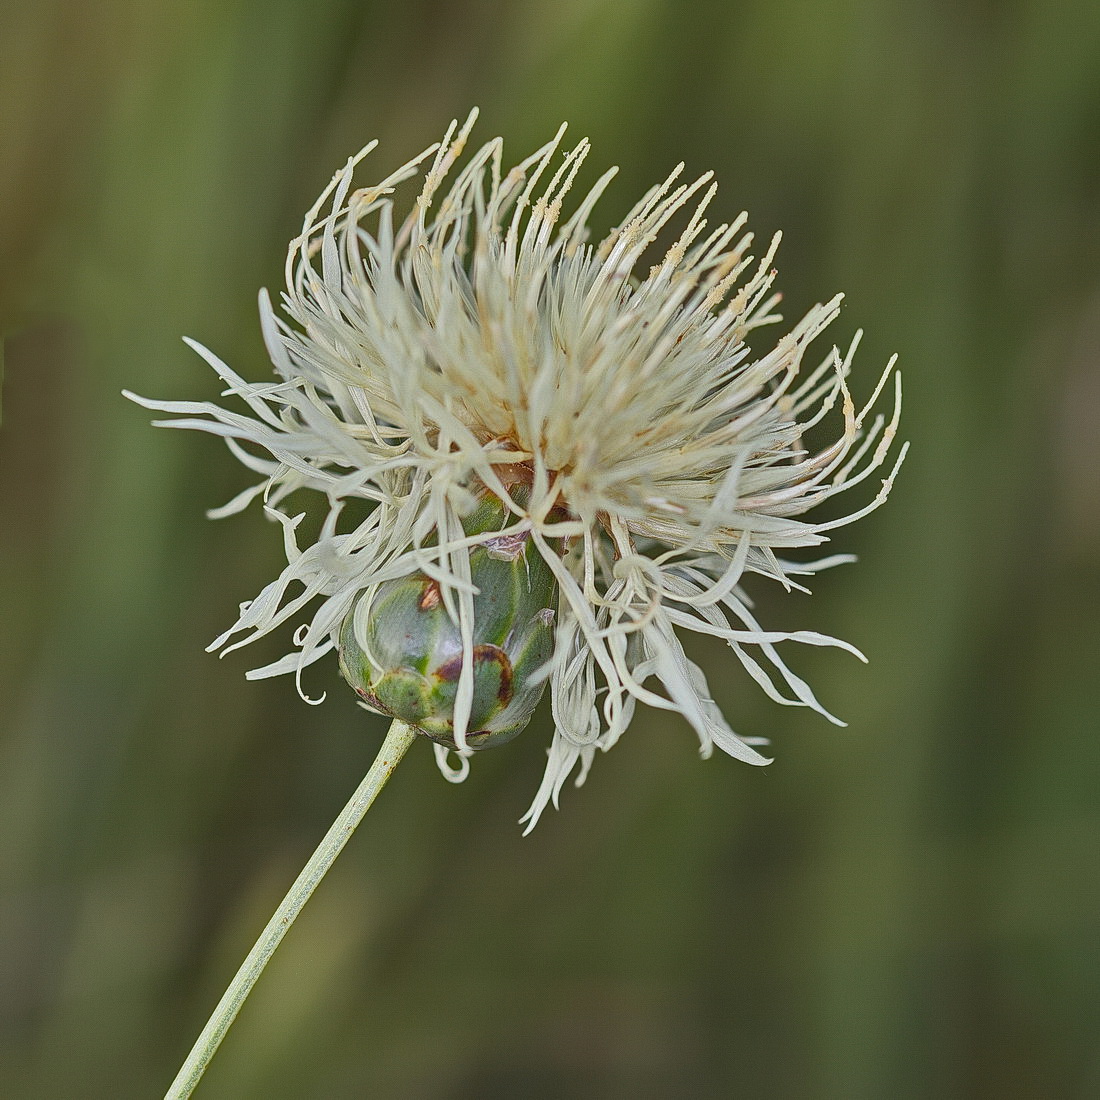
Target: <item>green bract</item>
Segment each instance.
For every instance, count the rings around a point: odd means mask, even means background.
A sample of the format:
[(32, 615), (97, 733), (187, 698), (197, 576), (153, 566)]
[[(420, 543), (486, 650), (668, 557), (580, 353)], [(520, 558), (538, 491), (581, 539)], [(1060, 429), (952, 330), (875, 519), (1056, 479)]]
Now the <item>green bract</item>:
[[(364, 593), (342, 624), (340, 636), (340, 667), (345, 678), (371, 708), (408, 724), (435, 741), (454, 748), (454, 707), (463, 661), (460, 629), (445, 607), (439, 583), (421, 572), (383, 583)], [(478, 590), (473, 599), (473, 697), (466, 740), (471, 749), (506, 743), (525, 728), (543, 692), (546, 680), (532, 675), (548, 661), (553, 651), (556, 581), (526, 533), (490, 537), (470, 551), (471, 580)], [(463, 524), (468, 536), (502, 530), (510, 517), (497, 498), (489, 496)]]

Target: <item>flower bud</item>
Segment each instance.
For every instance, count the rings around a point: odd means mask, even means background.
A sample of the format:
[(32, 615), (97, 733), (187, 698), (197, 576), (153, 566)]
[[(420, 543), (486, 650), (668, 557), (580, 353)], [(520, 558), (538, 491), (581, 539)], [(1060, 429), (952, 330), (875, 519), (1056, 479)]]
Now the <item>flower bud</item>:
[[(339, 652), (342, 674), (370, 708), (408, 724), (435, 741), (454, 748), (454, 706), (463, 660), (460, 629), (447, 612), (439, 583), (421, 572), (407, 577), (382, 583), (363, 595), (341, 625)], [(544, 690), (545, 680), (531, 678), (552, 656), (556, 583), (550, 570), (526, 533), (487, 538), (469, 551), (471, 578), (478, 591), (473, 597), (473, 696), (466, 742), (473, 749), (506, 743), (525, 728)], [(498, 499), (489, 495), (463, 525), (468, 535), (503, 529), (509, 516)]]

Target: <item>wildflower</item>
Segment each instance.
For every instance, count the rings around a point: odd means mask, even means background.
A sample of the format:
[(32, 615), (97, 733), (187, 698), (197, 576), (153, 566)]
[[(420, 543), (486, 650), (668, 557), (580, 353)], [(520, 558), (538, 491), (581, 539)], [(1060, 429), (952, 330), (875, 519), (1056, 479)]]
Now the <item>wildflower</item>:
[[(296, 675), (335, 648), (345, 673), (374, 709), (423, 715), (445, 776), (463, 778), (471, 751), (525, 725), (543, 681), (548, 682), (555, 728), (544, 778), (526, 818), (530, 830), (574, 770), (582, 783), (597, 751), (609, 749), (627, 729), (637, 703), (681, 714), (697, 733), (704, 757), (715, 747), (750, 764), (767, 764), (754, 739), (735, 735), (712, 700), (703, 672), (684, 652), (681, 631), (719, 637), (772, 699), (829, 714), (777, 652), (780, 641), (856, 648), (813, 631), (770, 632), (757, 623), (740, 583), (751, 572), (799, 589), (796, 578), (851, 559), (840, 555), (797, 564), (781, 555), (826, 543), (829, 532), (870, 512), (885, 500), (904, 455), (903, 447), (876, 495), (841, 518), (813, 521), (805, 513), (884, 468), (897, 430), (902, 391), (891, 360), (865, 405), (855, 406), (846, 383), (858, 339), (803, 369), (807, 348), (839, 313), (840, 295), (815, 307), (763, 353), (749, 350), (753, 330), (777, 321), (773, 263), (779, 237), (754, 262), (744, 216), (709, 229), (704, 216), (716, 192), (710, 174), (680, 184), (682, 165), (649, 191), (601, 243), (589, 243), (587, 220), (615, 170), (603, 174), (568, 214), (562, 206), (590, 149), (586, 140), (559, 156), (564, 132), (508, 172), (498, 138), (456, 167), (476, 116), (373, 187), (353, 189), (353, 171), (376, 142), (351, 159), (321, 195), (289, 249), (282, 319), (261, 293), (261, 324), (277, 379), (248, 383), (205, 347), (192, 343), (252, 415), (205, 403), (134, 400), (182, 418), (160, 422), (215, 433), (260, 480), (212, 515), (236, 513), (258, 496), (283, 529), (288, 564), (211, 647), (228, 652), (288, 622), (319, 601), (294, 636), (296, 651), (248, 676)], [(500, 717), (480, 654), (490, 546), (511, 546), (513, 570), (541, 573), (510, 605), (512, 618), (493, 625), (501, 653), (538, 620), (553, 635), (505, 657), (522, 669), (523, 703), (496, 735), (481, 726)], [(411, 592), (429, 592), (435, 616), (423, 629), (427, 647), (450, 645), (452, 658), (425, 655), (414, 689), (387, 629), (406, 612)], [(303, 547), (285, 503), (299, 489), (318, 490), (328, 501), (318, 538)], [(836, 409), (838, 437), (822, 450), (807, 450), (804, 435)], [(398, 221), (393, 193), (421, 173), (424, 179), (410, 215)], [(642, 261), (680, 212), (687, 224), (647, 271)], [(872, 412), (891, 375), (895, 379), (892, 411)]]

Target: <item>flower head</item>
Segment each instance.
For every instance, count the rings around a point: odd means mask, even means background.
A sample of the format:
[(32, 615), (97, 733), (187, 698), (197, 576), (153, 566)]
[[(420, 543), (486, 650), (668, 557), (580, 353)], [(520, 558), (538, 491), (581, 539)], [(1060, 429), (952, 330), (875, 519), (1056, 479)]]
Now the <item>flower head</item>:
[[(261, 480), (211, 515), (236, 513), (257, 496), (283, 528), (288, 564), (210, 648), (241, 646), (314, 607), (294, 636), (295, 651), (250, 677), (300, 672), (339, 644), (350, 615), (357, 642), (370, 661), (370, 616), (352, 612), (388, 585), (415, 576), (429, 579), (462, 650), (448, 730), (461, 767), (451, 768), (446, 743), (435, 747), (445, 775), (460, 779), (467, 769), (476, 684), (474, 551), (492, 538), (532, 549), (557, 584), (553, 654), (537, 675), (549, 683), (555, 728), (545, 777), (526, 818), (532, 826), (577, 766), (582, 783), (597, 750), (610, 748), (628, 727), (637, 702), (681, 714), (697, 732), (704, 757), (715, 747), (755, 765), (769, 762), (728, 726), (678, 635), (684, 630), (719, 637), (772, 699), (826, 712), (807, 685), (788, 669), (775, 646), (785, 640), (856, 649), (822, 633), (766, 631), (755, 619), (739, 584), (751, 572), (798, 589), (794, 578), (849, 559), (839, 555), (796, 565), (780, 555), (826, 542), (830, 532), (881, 505), (905, 452), (903, 447), (876, 495), (843, 517), (817, 523), (803, 517), (813, 506), (864, 481), (885, 464), (898, 426), (901, 383), (890, 362), (864, 406), (855, 406), (846, 383), (857, 340), (804, 368), (808, 346), (839, 313), (840, 296), (817, 306), (763, 352), (749, 349), (753, 330), (778, 321), (772, 264), (779, 237), (754, 261), (744, 216), (710, 228), (704, 216), (716, 192), (709, 175), (679, 184), (681, 166), (646, 194), (601, 243), (589, 242), (587, 219), (615, 170), (607, 171), (568, 212), (563, 206), (590, 148), (585, 140), (561, 155), (563, 133), (507, 172), (499, 138), (458, 164), (476, 115), (375, 186), (353, 189), (353, 172), (375, 143), (347, 162), (310, 211), (288, 254), (284, 320), (261, 293), (261, 324), (277, 379), (248, 383), (208, 350), (192, 343), (251, 415), (207, 403), (138, 401), (181, 417), (161, 423), (216, 433)], [(322, 492), (328, 512), (316, 541), (300, 547), (286, 500), (300, 488)], [(832, 412), (839, 422), (836, 441), (820, 450), (806, 449), (804, 434)], [(423, 179), (411, 213), (399, 219), (393, 193), (419, 175)], [(487, 498), (499, 505), (499, 526), (490, 532), (468, 522)], [(888, 416), (871, 411), (892, 374), (895, 398)], [(654, 255), (662, 234), (673, 242)]]

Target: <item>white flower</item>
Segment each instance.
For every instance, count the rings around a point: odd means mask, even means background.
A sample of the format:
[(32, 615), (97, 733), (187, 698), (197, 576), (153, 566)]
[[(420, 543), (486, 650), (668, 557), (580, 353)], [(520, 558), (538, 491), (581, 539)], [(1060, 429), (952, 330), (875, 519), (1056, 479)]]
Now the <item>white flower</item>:
[[(237, 513), (258, 495), (283, 528), (288, 564), (211, 647), (230, 651), (313, 609), (294, 635), (296, 651), (251, 676), (300, 672), (337, 645), (339, 626), (364, 589), (420, 570), (433, 577), (468, 646), (472, 601), (468, 549), (486, 535), (466, 536), (461, 523), (485, 488), (501, 498), (514, 520), (501, 534), (528, 534), (559, 582), (555, 654), (548, 668), (555, 730), (545, 777), (525, 820), (532, 826), (578, 764), (581, 784), (598, 749), (608, 750), (628, 727), (637, 701), (683, 715), (698, 735), (704, 757), (717, 747), (752, 764), (769, 762), (728, 726), (677, 634), (683, 629), (722, 638), (751, 676), (778, 702), (812, 707), (834, 721), (775, 648), (783, 640), (857, 649), (818, 632), (770, 632), (758, 625), (739, 582), (752, 572), (800, 589), (793, 579), (850, 559), (841, 555), (796, 565), (778, 555), (827, 542), (827, 532), (861, 517), (884, 502), (905, 448), (874, 497), (842, 518), (817, 523), (803, 517), (813, 506), (865, 480), (882, 467), (895, 437), (902, 391), (891, 361), (865, 405), (857, 411), (845, 383), (859, 335), (843, 356), (835, 348), (803, 373), (806, 348), (838, 314), (840, 296), (816, 307), (762, 354), (749, 349), (752, 330), (776, 321), (772, 263), (779, 236), (755, 262), (742, 217), (709, 230), (704, 214), (716, 191), (708, 173), (691, 184), (677, 183), (682, 166), (648, 192), (602, 243), (588, 243), (587, 218), (615, 170), (607, 171), (566, 217), (562, 204), (590, 148), (585, 140), (559, 158), (563, 133), (507, 172), (497, 138), (454, 169), (477, 114), (373, 188), (352, 189), (353, 170), (375, 143), (350, 160), (320, 197), (289, 249), (283, 321), (261, 293), (261, 323), (277, 380), (248, 383), (206, 348), (192, 343), (252, 415), (205, 403), (135, 400), (183, 418), (159, 422), (216, 433), (261, 480), (211, 515)], [(329, 509), (318, 538), (302, 548), (284, 503), (298, 488), (322, 491)], [(398, 222), (391, 196), (431, 158), (411, 214)], [(641, 263), (674, 215), (691, 208), (680, 234), (647, 271)], [(837, 440), (818, 452), (805, 449), (803, 435), (836, 408)], [(463, 757), (470, 688), (460, 680), (454, 736)], [(889, 418), (870, 412), (892, 373), (896, 393)], [(452, 770), (438, 745), (440, 767), (453, 779), (466, 773)]]

